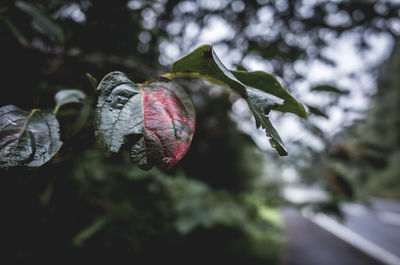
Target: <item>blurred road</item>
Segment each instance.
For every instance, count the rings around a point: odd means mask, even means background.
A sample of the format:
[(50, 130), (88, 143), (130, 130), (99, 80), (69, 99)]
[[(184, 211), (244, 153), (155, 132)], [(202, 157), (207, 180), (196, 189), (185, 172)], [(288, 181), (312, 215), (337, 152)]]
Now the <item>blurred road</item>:
[(400, 257), (400, 202), (392, 200), (388, 200), (375, 198), (370, 199), (371, 204), (369, 207), (359, 204), (346, 204), (341, 207), (346, 217), (343, 224), (350, 229), (361, 236), (387, 250), (399, 257)]
[(344, 215), (344, 221), (341, 223), (325, 215), (302, 215), (296, 208), (286, 208), (282, 209), (285, 223), (285, 228), (289, 241), (283, 259), (283, 265), (330, 265), (353, 264), (351, 265), (380, 264), (391, 264), (395, 265), (400, 264), (400, 202), (375, 198), (371, 198), (369, 207), (354, 203), (341, 205)]

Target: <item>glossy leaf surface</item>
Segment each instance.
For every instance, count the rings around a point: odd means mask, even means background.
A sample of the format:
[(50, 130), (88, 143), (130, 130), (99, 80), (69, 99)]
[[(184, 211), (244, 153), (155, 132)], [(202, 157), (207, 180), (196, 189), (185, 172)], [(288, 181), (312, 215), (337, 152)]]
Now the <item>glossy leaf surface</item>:
[(284, 103), (274, 109), (283, 112), (290, 112), (297, 115), (301, 118), (307, 118), (307, 113), (303, 105), (296, 101), (296, 99), (285, 89), (281, 85), (278, 81), (273, 75), (260, 71), (251, 72), (241, 71), (231, 71), (235, 77), (248, 87), (253, 87), (270, 94), (280, 98), (284, 100)]
[(221, 85), (227, 86), (231, 88), (245, 98), (247, 97), (245, 86), (239, 81), (235, 77), (221, 62), (210, 45), (202, 45), (184, 57), (176, 61), (172, 65), (172, 73), (179, 75), (180, 72), (184, 76), (188, 76), (187, 73), (193, 73), (193, 77), (194, 76), (203, 77)]
[(190, 145), (194, 131), (195, 117), (193, 105), (190, 98), (182, 88), (168, 80), (158, 80), (139, 85), (134, 83), (124, 74), (120, 72), (112, 72), (103, 78), (98, 87), (100, 93), (97, 108), (97, 136), (106, 151), (117, 152), (126, 144), (131, 150), (131, 158), (141, 169), (149, 169), (154, 164), (168, 169), (175, 165), (185, 154)]
[(51, 159), (58, 151), (62, 144), (59, 133), (59, 123), (51, 110), (41, 110), (35, 109), (28, 112), (11, 105), (0, 107), (0, 166), (5, 168), (9, 167), (20, 166), (37, 167), (42, 165)]
[(242, 96), (247, 102), (256, 120), (257, 127), (261, 126), (266, 129), (266, 133), (270, 140), (272, 147), (276, 149), (280, 155), (287, 155), (287, 151), (278, 133), (271, 123), (267, 115), (271, 109), (276, 109), (285, 112), (291, 112), (303, 118), (307, 117), (304, 107), (293, 98), (279, 83), (272, 75), (262, 72), (229, 71), (220, 61), (210, 45), (203, 45), (172, 64), (172, 73), (165, 76), (172, 78), (175, 77), (186, 77), (184, 76), (202, 77), (231, 88)]
[(283, 100), (259, 90), (252, 88), (248, 88), (248, 100), (247, 100), (249, 107), (253, 114), (255, 118), (257, 128), (261, 127), (260, 126), (266, 130), (266, 134), (269, 138), (270, 143), (273, 148), (276, 149), (280, 156), (285, 156), (288, 154), (285, 146), (277, 131), (273, 126), (269, 119), (268, 114), (271, 109), (283, 104)]

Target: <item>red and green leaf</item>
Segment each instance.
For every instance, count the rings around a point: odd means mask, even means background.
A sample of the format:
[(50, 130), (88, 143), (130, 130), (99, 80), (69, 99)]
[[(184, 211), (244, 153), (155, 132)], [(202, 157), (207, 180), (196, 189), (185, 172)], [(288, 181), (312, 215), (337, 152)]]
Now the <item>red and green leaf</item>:
[(202, 45), (184, 57), (173, 63), (172, 72), (164, 75), (165, 78), (140, 84), (133, 83), (123, 72), (113, 72), (105, 76), (97, 88), (100, 93), (96, 112), (97, 136), (104, 149), (111, 152), (119, 152), (125, 145), (131, 149), (131, 158), (141, 169), (150, 169), (154, 164), (168, 169), (172, 167), (184, 156), (190, 145), (194, 131), (195, 115), (193, 106), (190, 98), (183, 89), (170, 80), (177, 77), (200, 77), (231, 88), (242, 96), (246, 101), (255, 118), (257, 127), (263, 127), (272, 146), (281, 155), (287, 155), (287, 150), (282, 140), (270, 121), (268, 116), (271, 109), (295, 114), (302, 118), (306, 118), (307, 114), (303, 106), (281, 86), (274, 76), (263, 72), (230, 71), (221, 62), (210, 45)]
[(100, 94), (97, 109), (97, 135), (100, 142), (107, 151), (118, 152), (125, 144), (131, 148), (131, 158), (141, 169), (150, 169), (154, 164), (167, 169), (173, 167), (186, 153), (191, 143), (195, 127), (195, 114), (193, 105), (189, 96), (180, 86), (166, 79), (153, 81), (140, 85), (134, 83), (124, 74), (120, 72), (113, 72), (104, 77), (98, 87)]

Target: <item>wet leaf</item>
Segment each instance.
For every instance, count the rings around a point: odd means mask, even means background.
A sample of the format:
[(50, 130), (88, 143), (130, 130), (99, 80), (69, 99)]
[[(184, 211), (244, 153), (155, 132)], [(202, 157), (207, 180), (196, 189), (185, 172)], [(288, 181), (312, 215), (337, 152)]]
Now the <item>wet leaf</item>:
[(66, 90), (61, 90), (56, 93), (55, 97), (56, 105), (55, 109), (57, 113), (57, 111), (60, 107), (66, 104), (75, 103), (79, 103), (83, 101), (86, 97), (85, 93), (79, 90), (73, 89), (64, 89)]
[(274, 109), (275, 110), (285, 112), (290, 112), (295, 114), (301, 118), (307, 118), (307, 113), (303, 105), (296, 101), (296, 99), (285, 89), (281, 85), (278, 81), (273, 75), (260, 71), (251, 72), (243, 71), (231, 71), (235, 77), (248, 87), (253, 87), (270, 94), (280, 98), (284, 100), (284, 103)]
[(55, 42), (62, 43), (64, 40), (64, 35), (61, 27), (57, 25), (54, 21), (44, 14), (44, 13), (34, 6), (25, 2), (21, 1), (17, 1), (15, 4), (17, 8), (29, 15), (32, 19), (32, 25), (35, 30), (45, 35), (50, 39)]
[(285, 146), (277, 131), (273, 126), (269, 119), (268, 114), (271, 108), (272, 108), (283, 103), (283, 100), (268, 94), (256, 89), (250, 88), (247, 90), (249, 96), (248, 100), (248, 104), (255, 118), (257, 129), (261, 126), (266, 130), (266, 134), (269, 138), (270, 143), (273, 148), (276, 149), (280, 156), (285, 156), (288, 154)]
[(59, 124), (52, 111), (35, 109), (30, 111), (24, 111), (12, 105), (8, 105), (0, 108), (0, 166), (5, 168), (19, 166), (37, 167), (42, 165), (51, 159), (58, 151), (62, 144), (59, 133)]
[(276, 109), (285, 112), (292, 112), (303, 118), (307, 116), (304, 107), (293, 98), (279, 83), (273, 76), (263, 72), (229, 71), (220, 61), (210, 45), (203, 45), (184, 57), (173, 63), (172, 68), (172, 73), (164, 76), (169, 78), (190, 76), (206, 78), (216, 83), (229, 87), (240, 94), (247, 102), (255, 117), (257, 127), (262, 126), (266, 131), (266, 133), (270, 140), (272, 147), (276, 149), (280, 155), (287, 155), (287, 151), (278, 133), (271, 123), (267, 115), (271, 109)]
[(196, 77), (196, 76), (205, 78), (211, 81), (221, 85), (230, 87), (235, 91), (239, 93), (242, 97), (247, 98), (247, 93), (245, 87), (245, 85), (238, 81), (235, 77), (221, 62), (210, 45), (202, 45), (184, 57), (176, 61), (172, 65), (172, 72), (177, 76), (181, 75), (184, 76), (190, 76), (187, 74), (192, 73), (192, 76)]
[(194, 131), (195, 117), (193, 105), (190, 98), (181, 87), (166, 79), (152, 81), (141, 85), (133, 83), (123, 72), (112, 72), (103, 78), (98, 87), (100, 93), (96, 111), (97, 135), (100, 143), (106, 151), (117, 152), (125, 145), (131, 149), (131, 158), (141, 169), (150, 169), (153, 164), (168, 169), (175, 165), (185, 154), (190, 145)]
[(348, 91), (339, 89), (331, 85), (319, 85), (312, 88), (311, 87), (311, 91), (331, 92), (333, 93), (340, 94), (347, 94), (350, 92)]

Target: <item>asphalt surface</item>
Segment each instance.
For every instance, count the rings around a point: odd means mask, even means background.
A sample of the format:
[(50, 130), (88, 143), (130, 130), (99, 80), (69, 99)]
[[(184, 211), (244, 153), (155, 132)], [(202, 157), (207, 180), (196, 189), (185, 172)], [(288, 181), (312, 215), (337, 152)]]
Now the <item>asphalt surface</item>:
[(288, 238), (288, 242), (282, 258), (282, 264), (285, 265), (381, 265), (381, 263), (372, 258), (346, 243), (335, 236), (316, 225), (309, 220), (302, 216), (298, 210), (293, 208), (284, 208), (282, 211), (284, 218), (286, 234)]
[[(343, 237), (331, 231), (330, 232), (310, 219), (303, 216), (300, 211), (294, 208), (284, 208), (282, 211), (285, 223), (285, 229), (288, 239), (288, 243), (283, 256), (283, 265), (342, 265), (352, 264), (350, 265), (382, 264), (383, 260), (378, 261), (379, 257), (372, 258), (371, 252), (367, 250), (362, 251), (344, 241)], [(400, 257), (400, 201), (375, 198), (371, 198), (368, 205), (356, 203), (349, 203), (341, 205), (340, 207), (344, 214), (344, 219), (337, 224), (357, 235), (358, 241), (366, 241), (384, 250), (382, 254), (388, 253), (396, 257)]]
[(400, 257), (400, 202), (385, 199), (371, 198), (369, 207), (361, 204), (347, 204), (340, 206), (345, 215), (345, 218), (342, 223), (351, 230), (366, 239), (372, 242), (386, 250)]

